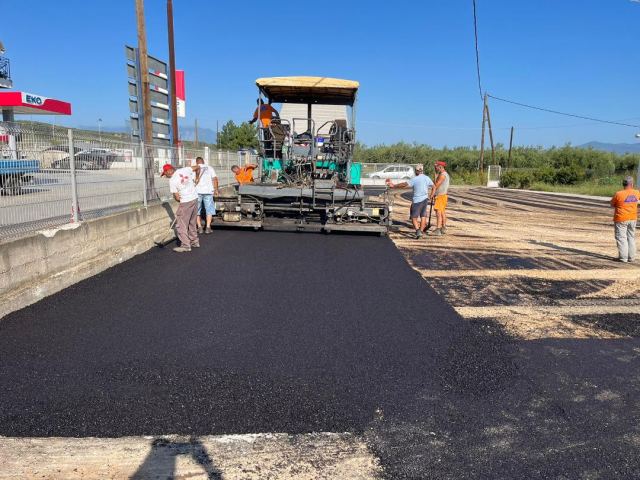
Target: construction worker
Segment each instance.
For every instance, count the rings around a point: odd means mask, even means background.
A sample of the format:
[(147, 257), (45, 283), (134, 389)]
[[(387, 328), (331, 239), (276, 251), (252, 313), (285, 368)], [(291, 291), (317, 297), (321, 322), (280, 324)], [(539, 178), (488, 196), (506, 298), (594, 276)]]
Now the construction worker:
[(165, 164), (160, 175), (169, 178), (170, 191), (175, 199), (179, 204), (176, 214), (176, 225), (177, 235), (181, 245), (173, 249), (177, 253), (190, 252), (192, 248), (199, 248), (200, 246), (197, 231), (197, 225), (196, 221), (197, 213), (197, 202), (198, 196), (196, 192), (196, 186), (199, 182), (199, 176), (200, 168), (197, 164), (191, 167), (177, 168), (170, 164)]
[(635, 232), (638, 216), (638, 203), (640, 200), (640, 191), (634, 188), (633, 177), (627, 176), (622, 183), (624, 189), (617, 192), (611, 199), (611, 206), (615, 209), (614, 214), (615, 238), (618, 250), (618, 261), (626, 263), (634, 261), (636, 254)]
[(447, 228), (446, 226), (447, 222), (446, 209), (448, 201), (448, 190), (450, 182), (450, 178), (448, 172), (446, 172), (446, 162), (440, 161), (435, 162), (436, 177), (434, 187), (431, 192), (431, 201), (436, 212), (437, 220), (436, 229), (433, 234), (436, 236), (440, 236), (446, 234)]
[(412, 203), (410, 209), (410, 217), (415, 231), (415, 235), (418, 240), (422, 237), (426, 230), (428, 216), (427, 212), (428, 208), (429, 188), (434, 186), (433, 182), (428, 176), (424, 175), (422, 165), (415, 166), (415, 176), (409, 180), (398, 184), (393, 184), (392, 180), (387, 178), (386, 183), (389, 188), (406, 188), (410, 186), (413, 190), (413, 194)]
[[(219, 186), (218, 178), (215, 171), (211, 166), (205, 165), (202, 157), (196, 157), (196, 163), (199, 167), (200, 182), (196, 185), (196, 192), (198, 195), (197, 227), (199, 235), (203, 233), (208, 234), (212, 233), (211, 227), (213, 215), (215, 215), (215, 203), (213, 197), (214, 193), (218, 196)], [(201, 217), (203, 208), (205, 210), (206, 220), (206, 228), (203, 230)]]
[(261, 111), (259, 116), (260, 120), (260, 126), (264, 128), (268, 128), (271, 123), (272, 119), (280, 119), (279, 114), (275, 108), (271, 104), (271, 100), (269, 100), (267, 104), (261, 103), (260, 98), (257, 101), (258, 107), (255, 109), (252, 120), (247, 123), (251, 124), (255, 123), (258, 119), (258, 112)]
[(253, 176), (254, 170), (259, 166), (255, 164), (248, 164), (243, 167), (239, 167), (238, 165), (232, 165), (231, 169), (235, 176), (235, 177), (239, 184), (251, 183), (254, 181)]

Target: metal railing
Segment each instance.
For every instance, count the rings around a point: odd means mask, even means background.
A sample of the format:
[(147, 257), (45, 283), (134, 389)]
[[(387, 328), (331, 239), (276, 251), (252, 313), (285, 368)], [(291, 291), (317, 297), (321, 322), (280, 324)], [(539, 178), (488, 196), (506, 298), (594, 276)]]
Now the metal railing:
[(192, 165), (198, 156), (215, 169), (221, 186), (232, 184), (235, 180), (230, 169), (233, 164), (243, 165), (256, 162), (256, 156), (245, 152), (220, 151), (207, 147), (195, 148), (148, 145), (129, 139), (52, 127), (44, 129), (27, 128), (23, 125), (0, 122), (0, 240), (66, 224), (81, 221), (169, 200), (171, 196), (167, 179), (160, 177), (161, 168), (166, 163), (181, 166)]

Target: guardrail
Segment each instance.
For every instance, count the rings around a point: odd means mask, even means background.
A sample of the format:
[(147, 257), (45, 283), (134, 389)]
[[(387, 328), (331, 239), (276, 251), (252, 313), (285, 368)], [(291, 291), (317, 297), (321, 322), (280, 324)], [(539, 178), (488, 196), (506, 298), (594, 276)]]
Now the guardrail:
[(168, 200), (170, 196), (167, 180), (159, 176), (163, 164), (170, 163), (179, 166), (191, 165), (199, 155), (215, 169), (221, 186), (234, 182), (231, 166), (255, 162), (255, 156), (242, 152), (217, 151), (206, 146), (201, 148), (172, 147), (149, 145), (134, 141), (123, 141), (104, 136), (87, 135), (77, 131), (57, 128), (49, 130), (28, 129), (19, 124), (0, 123), (0, 239), (17, 236), (43, 229), (55, 227)]

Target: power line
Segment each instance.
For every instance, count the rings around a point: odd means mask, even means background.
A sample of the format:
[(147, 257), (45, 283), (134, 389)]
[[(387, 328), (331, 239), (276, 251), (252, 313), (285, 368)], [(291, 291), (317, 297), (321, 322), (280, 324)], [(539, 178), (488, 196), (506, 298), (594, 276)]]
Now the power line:
[(477, 11), (476, 0), (473, 0), (473, 11), (474, 25), (475, 43), (476, 61), (477, 73), (477, 77), (479, 92), (481, 100), (484, 100), (483, 96), (483, 92), (481, 80), (480, 66), (479, 45), (478, 41), (477, 16)]
[[(486, 96), (499, 101), (527, 108), (554, 114), (587, 120), (599, 123), (621, 126), (635, 128), (640, 128), (640, 125), (630, 124), (614, 121), (605, 120), (586, 116), (568, 113), (522, 103), (507, 99), (497, 97), (487, 93)], [(477, 9), (476, 0), (472, 0), (473, 8), (474, 30), (475, 41), (476, 61), (478, 86), (481, 99), (484, 100), (483, 90), (481, 81), (480, 62), (478, 35)], [(640, 0), (631, 0), (635, 2), (640, 3)]]
[(487, 94), (492, 99), (507, 103), (512, 104), (526, 108), (542, 111), (549, 113), (587, 120), (600, 123), (622, 126), (636, 128), (640, 128), (640, 125), (630, 124), (619, 122), (600, 119), (592, 117), (585, 116), (563, 112), (558, 111), (542, 107), (539, 107), (522, 103), (507, 99), (502, 98)]

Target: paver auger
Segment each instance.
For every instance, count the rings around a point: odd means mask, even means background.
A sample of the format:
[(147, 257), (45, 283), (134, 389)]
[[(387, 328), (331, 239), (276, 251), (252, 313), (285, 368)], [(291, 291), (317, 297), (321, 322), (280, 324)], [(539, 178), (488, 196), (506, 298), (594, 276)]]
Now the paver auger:
[[(265, 102), (301, 104), (307, 105), (306, 118), (273, 119), (267, 127), (258, 120), (259, 157), (257, 182), (239, 185), (233, 194), (216, 197), (218, 225), (245, 227), (260, 229), (304, 231), (353, 231), (386, 234), (390, 224), (389, 199), (386, 192), (376, 198), (367, 196), (361, 184), (361, 164), (353, 162), (355, 142), (355, 107), (359, 82), (321, 77), (275, 77), (258, 79), (256, 83), (259, 93), (259, 110)], [(313, 109), (317, 105), (335, 105), (349, 107), (351, 120), (340, 118), (329, 120), (320, 125), (315, 125)]]

